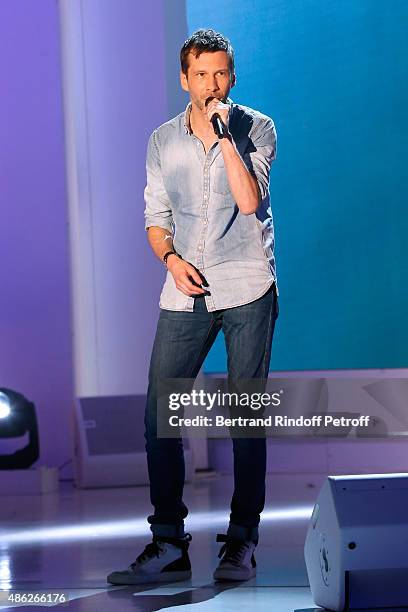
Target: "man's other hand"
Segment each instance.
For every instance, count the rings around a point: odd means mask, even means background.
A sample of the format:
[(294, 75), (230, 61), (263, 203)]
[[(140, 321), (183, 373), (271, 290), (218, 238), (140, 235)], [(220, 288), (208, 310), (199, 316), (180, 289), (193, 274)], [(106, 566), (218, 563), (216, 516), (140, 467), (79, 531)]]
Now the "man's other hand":
[(192, 283), (193, 280), (197, 285), (201, 285), (203, 281), (199, 274), (192, 265), (176, 256), (169, 256), (167, 263), (167, 268), (173, 277), (177, 288), (179, 290), (187, 296), (197, 296), (206, 293), (206, 290)]

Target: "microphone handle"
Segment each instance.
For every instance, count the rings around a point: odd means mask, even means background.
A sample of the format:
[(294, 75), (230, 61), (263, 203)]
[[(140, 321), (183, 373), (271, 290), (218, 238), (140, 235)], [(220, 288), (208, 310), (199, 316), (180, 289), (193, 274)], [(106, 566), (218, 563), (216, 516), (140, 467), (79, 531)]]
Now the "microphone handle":
[(225, 125), (221, 119), (220, 115), (216, 112), (211, 118), (211, 122), (213, 126), (215, 134), (219, 137), (224, 135), (228, 133), (228, 129)]

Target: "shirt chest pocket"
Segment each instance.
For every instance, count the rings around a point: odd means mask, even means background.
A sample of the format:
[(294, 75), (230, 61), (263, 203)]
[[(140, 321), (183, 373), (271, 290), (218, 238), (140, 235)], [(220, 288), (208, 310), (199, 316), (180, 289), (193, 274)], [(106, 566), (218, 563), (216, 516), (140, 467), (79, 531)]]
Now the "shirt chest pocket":
[(212, 176), (211, 177), (211, 190), (215, 193), (223, 195), (226, 195), (230, 194), (230, 188), (228, 180), (226, 171), (223, 160), (218, 159), (214, 163), (211, 169)]

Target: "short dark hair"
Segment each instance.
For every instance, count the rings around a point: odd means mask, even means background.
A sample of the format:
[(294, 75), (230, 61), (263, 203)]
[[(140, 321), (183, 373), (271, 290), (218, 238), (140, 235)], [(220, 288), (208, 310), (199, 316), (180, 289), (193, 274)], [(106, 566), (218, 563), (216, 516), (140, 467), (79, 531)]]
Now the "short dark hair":
[(184, 74), (187, 75), (188, 69), (188, 56), (191, 51), (197, 59), (202, 52), (209, 52), (224, 51), (228, 54), (230, 74), (233, 74), (235, 70), (234, 63), (234, 51), (228, 38), (225, 37), (221, 34), (211, 29), (200, 29), (195, 32), (186, 40), (181, 49), (180, 56), (181, 69)]

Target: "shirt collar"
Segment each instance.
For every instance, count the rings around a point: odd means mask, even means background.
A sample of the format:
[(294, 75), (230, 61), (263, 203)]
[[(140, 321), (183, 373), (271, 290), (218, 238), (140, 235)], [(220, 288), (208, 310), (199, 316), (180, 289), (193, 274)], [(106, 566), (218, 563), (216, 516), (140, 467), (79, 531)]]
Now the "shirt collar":
[[(184, 113), (184, 126), (185, 132), (186, 134), (190, 134), (192, 133), (190, 127), (190, 115), (192, 106), (191, 101), (187, 104), (187, 106)], [(232, 113), (233, 107), (233, 103), (232, 99), (228, 97), (226, 101), (230, 106), (229, 111), (229, 116), (230, 118)]]

